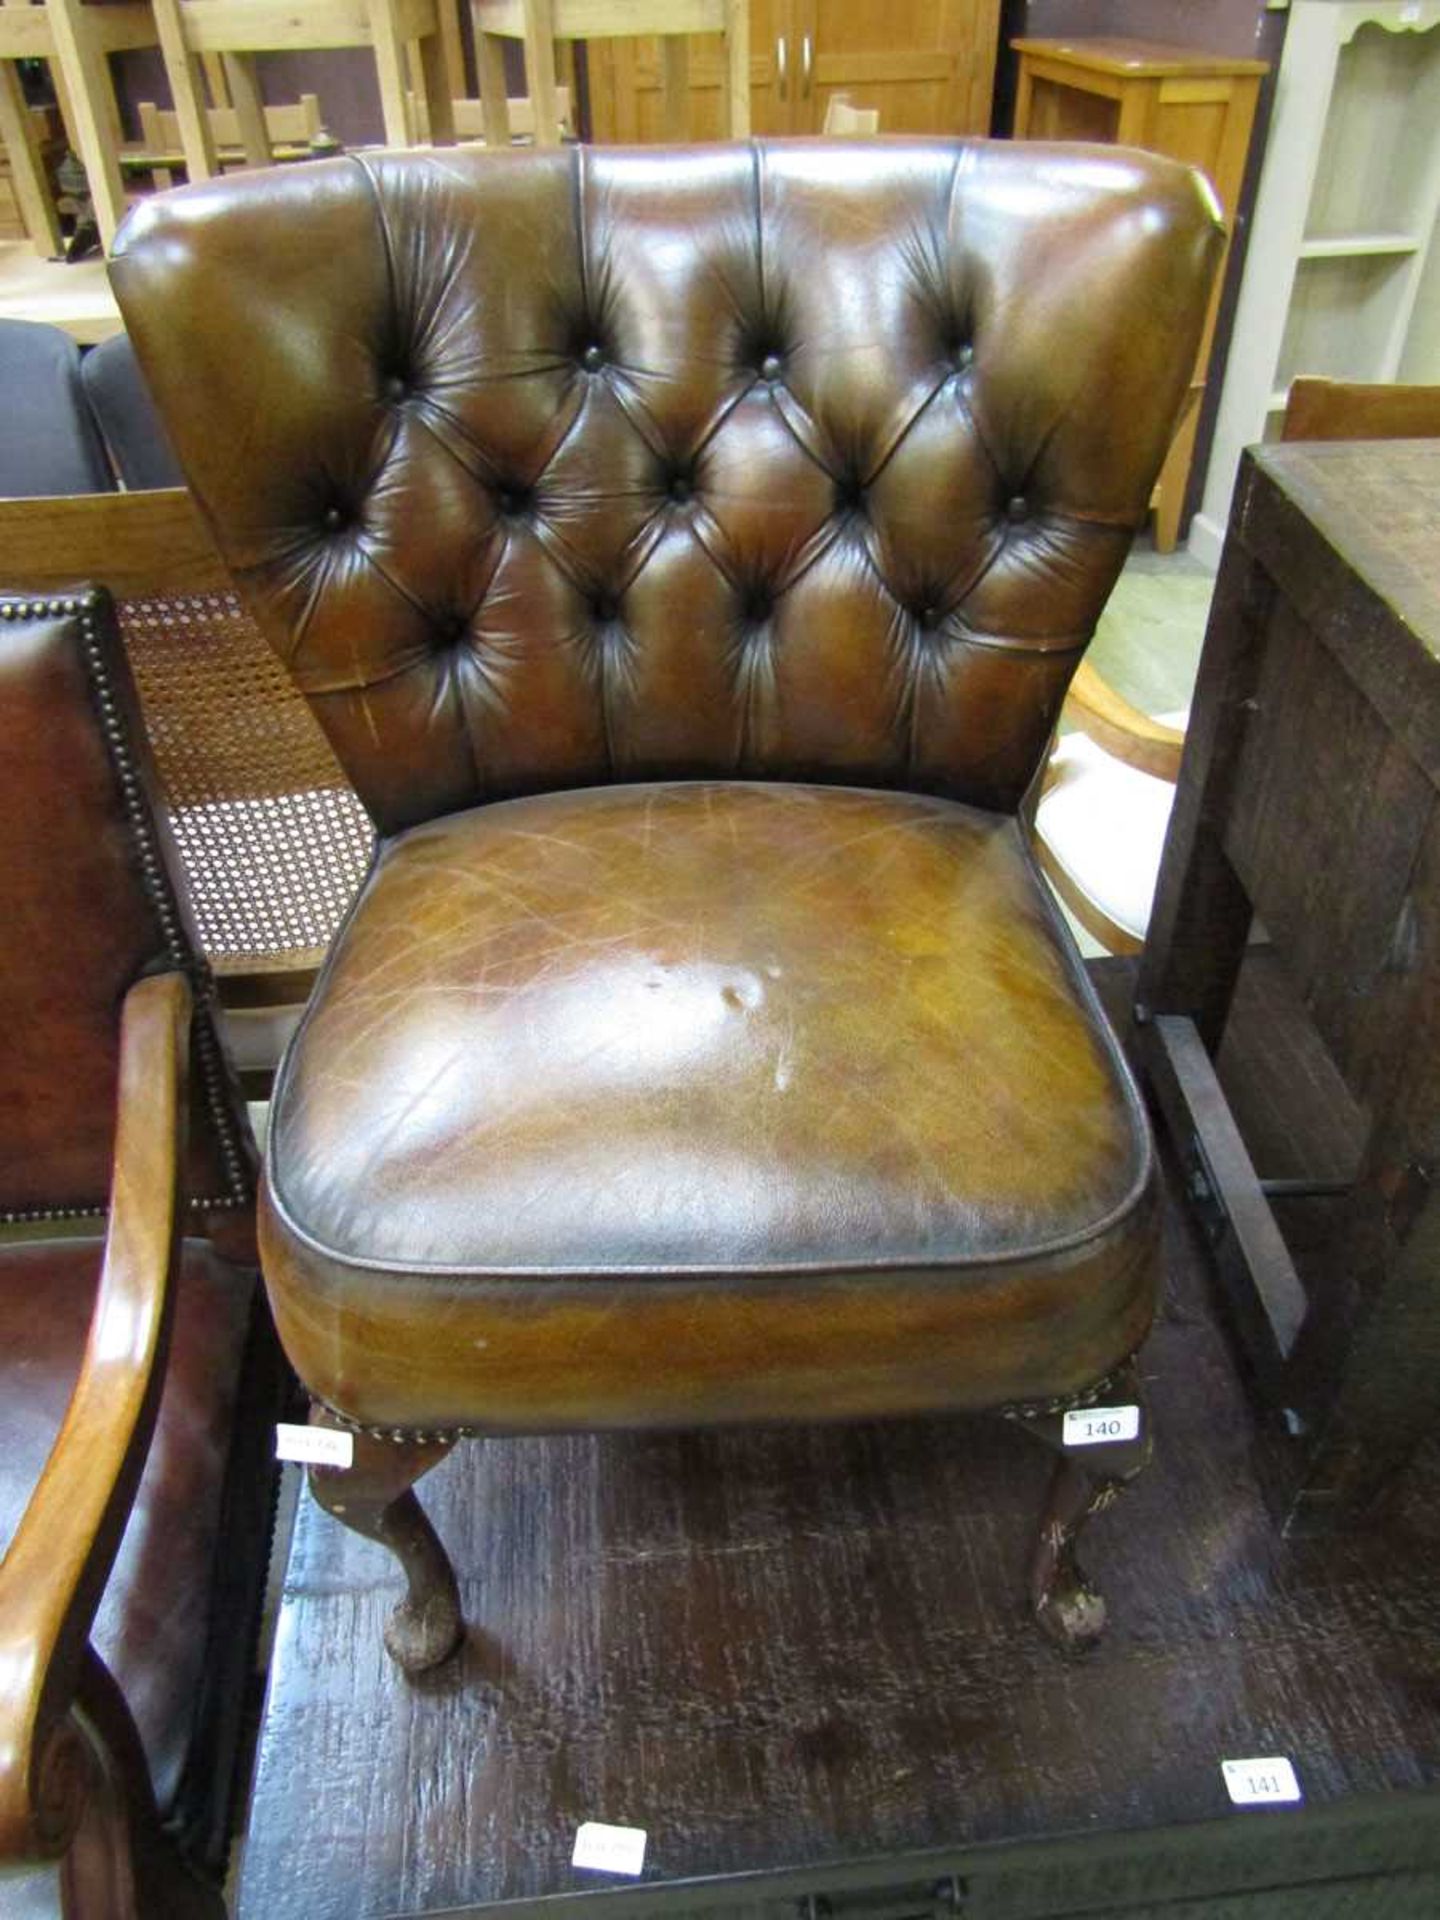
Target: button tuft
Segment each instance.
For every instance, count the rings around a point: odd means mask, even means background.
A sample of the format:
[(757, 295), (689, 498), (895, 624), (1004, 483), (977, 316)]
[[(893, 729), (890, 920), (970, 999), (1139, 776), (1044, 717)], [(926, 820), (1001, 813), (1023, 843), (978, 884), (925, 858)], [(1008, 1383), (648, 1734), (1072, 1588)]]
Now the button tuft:
[(1006, 514), (1011, 523), (1022, 523), (1030, 517), (1030, 506), (1026, 497), (1020, 494), (1015, 494), (1008, 502), (1006, 508)]
[(384, 394), (386, 399), (393, 403), (398, 403), (406, 399), (409, 389), (407, 383), (403, 377), (397, 374), (388, 377), (384, 383)]
[(597, 344), (592, 343), (585, 348), (581, 356), (581, 363), (586, 370), (592, 372), (600, 370), (605, 363), (605, 355), (603, 349)]
[(760, 365), (760, 374), (768, 383), (778, 381), (782, 372), (782, 362), (779, 355), (773, 352), (765, 354)]
[(333, 532), (341, 530), (347, 522), (341, 507), (332, 504), (324, 513), (323, 520), (326, 529)]

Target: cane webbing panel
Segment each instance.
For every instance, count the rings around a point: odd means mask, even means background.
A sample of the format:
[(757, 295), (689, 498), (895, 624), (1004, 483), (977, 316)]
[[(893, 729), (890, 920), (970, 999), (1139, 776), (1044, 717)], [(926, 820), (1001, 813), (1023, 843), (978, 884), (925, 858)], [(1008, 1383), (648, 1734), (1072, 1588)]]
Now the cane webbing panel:
[(314, 968), (328, 946), (369, 863), (374, 831), (305, 704), (249, 617), (229, 592), (129, 598), (117, 610), (157, 764), (172, 811), (172, 828), (186, 872), (202, 945), (221, 973)]

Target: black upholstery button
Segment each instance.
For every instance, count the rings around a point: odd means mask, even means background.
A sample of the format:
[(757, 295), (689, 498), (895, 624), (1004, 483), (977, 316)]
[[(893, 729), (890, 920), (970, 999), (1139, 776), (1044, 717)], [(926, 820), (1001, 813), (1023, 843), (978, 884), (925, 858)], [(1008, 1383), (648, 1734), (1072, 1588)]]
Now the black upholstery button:
[(774, 594), (769, 587), (757, 583), (746, 590), (743, 597), (743, 614), (750, 623), (761, 623), (768, 619), (774, 608)]
[(974, 347), (967, 342), (960, 342), (953, 348), (951, 357), (956, 368), (963, 371), (970, 366), (974, 358)]
[(842, 511), (857, 511), (863, 508), (865, 499), (864, 489), (860, 481), (851, 475), (837, 480), (835, 488), (835, 500), (837, 508)]
[(326, 529), (332, 532), (341, 530), (346, 525), (346, 517), (342, 509), (335, 504), (326, 509), (323, 519)]
[(384, 397), (392, 403), (399, 403), (406, 398), (409, 390), (407, 383), (403, 377), (397, 374), (389, 377), (384, 383)]
[(941, 611), (939, 607), (933, 604), (925, 604), (918, 609), (915, 616), (920, 626), (927, 630), (933, 629), (939, 625), (941, 618)]
[(591, 344), (585, 348), (581, 356), (582, 365), (587, 371), (594, 372), (599, 370), (605, 363), (605, 355), (603, 349), (597, 344)]
[(1014, 523), (1019, 523), (1028, 519), (1030, 515), (1030, 508), (1028, 500), (1023, 495), (1017, 494), (1008, 501), (1006, 508), (1006, 513), (1009, 520)]
[(523, 514), (530, 503), (530, 495), (525, 489), (518, 487), (506, 487), (499, 491), (496, 498), (497, 511), (504, 517), (513, 518)]
[(670, 499), (677, 504), (684, 504), (691, 499), (693, 492), (692, 482), (686, 473), (677, 472), (670, 477), (667, 489)]
[(593, 618), (600, 624), (610, 624), (619, 617), (619, 602), (609, 595), (600, 594), (593, 599), (591, 607)]
[(778, 381), (782, 372), (782, 362), (780, 356), (772, 352), (765, 355), (760, 364), (760, 374), (768, 382)]

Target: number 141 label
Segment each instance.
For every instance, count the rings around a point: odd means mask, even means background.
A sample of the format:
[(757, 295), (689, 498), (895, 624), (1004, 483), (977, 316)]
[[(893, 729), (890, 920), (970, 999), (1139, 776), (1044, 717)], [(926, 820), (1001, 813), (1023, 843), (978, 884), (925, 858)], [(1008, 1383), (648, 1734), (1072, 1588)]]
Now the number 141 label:
[(1140, 1407), (1134, 1404), (1114, 1407), (1081, 1409), (1066, 1412), (1063, 1420), (1062, 1443), (1066, 1448), (1134, 1441), (1138, 1437), (1140, 1426)]
[(1286, 1757), (1276, 1757), (1222, 1761), (1222, 1775), (1232, 1803), (1239, 1805), (1278, 1804), (1302, 1800), (1301, 1790), (1291, 1761)]

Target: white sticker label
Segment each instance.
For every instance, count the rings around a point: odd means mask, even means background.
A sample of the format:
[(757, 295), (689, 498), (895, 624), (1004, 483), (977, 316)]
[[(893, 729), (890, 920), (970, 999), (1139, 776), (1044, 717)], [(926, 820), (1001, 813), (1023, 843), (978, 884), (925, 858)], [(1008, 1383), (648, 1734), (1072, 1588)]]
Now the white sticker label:
[(1302, 1794), (1292, 1763), (1285, 1756), (1222, 1761), (1222, 1774), (1231, 1801), (1238, 1806), (1300, 1802)]
[(646, 1830), (586, 1821), (578, 1828), (571, 1863), (577, 1867), (635, 1876), (642, 1872), (647, 1837)]
[(353, 1466), (354, 1448), (354, 1434), (348, 1431), (298, 1424), (278, 1423), (275, 1430), (276, 1438), (275, 1456), (278, 1460), (299, 1462), (343, 1469)]
[(1066, 1411), (1063, 1421), (1062, 1442), (1067, 1448), (1130, 1441), (1138, 1437), (1140, 1425), (1140, 1407), (1132, 1405)]

